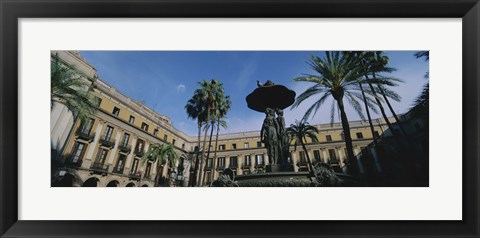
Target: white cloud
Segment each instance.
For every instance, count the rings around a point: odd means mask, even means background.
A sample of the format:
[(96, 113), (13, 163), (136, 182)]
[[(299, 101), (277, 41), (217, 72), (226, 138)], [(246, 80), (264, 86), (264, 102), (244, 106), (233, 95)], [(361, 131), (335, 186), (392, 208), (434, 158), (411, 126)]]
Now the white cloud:
[(186, 89), (185, 85), (184, 84), (180, 84), (176, 87), (177, 93), (184, 93)]

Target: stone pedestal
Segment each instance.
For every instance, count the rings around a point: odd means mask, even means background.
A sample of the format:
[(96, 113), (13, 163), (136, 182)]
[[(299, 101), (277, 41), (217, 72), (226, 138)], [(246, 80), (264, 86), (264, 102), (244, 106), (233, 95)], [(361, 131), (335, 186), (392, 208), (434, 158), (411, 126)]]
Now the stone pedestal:
[(278, 172), (290, 172), (294, 171), (293, 166), (289, 164), (284, 165), (280, 165), (276, 164), (277, 165), (266, 165), (266, 171), (267, 173)]

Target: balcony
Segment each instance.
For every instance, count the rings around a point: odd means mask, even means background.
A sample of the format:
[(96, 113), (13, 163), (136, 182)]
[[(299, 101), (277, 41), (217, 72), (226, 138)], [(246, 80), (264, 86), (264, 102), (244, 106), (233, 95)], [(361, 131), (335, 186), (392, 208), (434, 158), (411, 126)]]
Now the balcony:
[(126, 144), (120, 144), (122, 145), (118, 145), (120, 146), (118, 147), (121, 152), (124, 152), (129, 153), (131, 150), (131, 146), (130, 146)]
[(114, 168), (112, 172), (112, 173), (119, 174), (123, 174), (124, 168)]
[(220, 165), (216, 167), (216, 170), (221, 170), (225, 169), (225, 165)]
[(238, 168), (238, 164), (236, 163), (232, 164), (231, 165), (230, 163), (229, 168), (235, 169)]
[(129, 172), (131, 173), (127, 176), (131, 179), (136, 180), (140, 180), (141, 178), (141, 173), (139, 172)]
[(110, 165), (101, 163), (95, 162), (91, 164), (90, 170), (92, 171), (105, 174), (108, 173), (109, 166)]
[(100, 143), (105, 146), (108, 147), (113, 148), (113, 147), (115, 144), (115, 140), (113, 140), (110, 138), (102, 138), (101, 140), (100, 138)]
[(302, 160), (298, 162), (297, 165), (297, 166), (302, 167), (307, 167), (308, 166), (308, 162), (306, 160)]
[(77, 168), (81, 167), (81, 166), (83, 162), (83, 160), (82, 159), (78, 159), (75, 161), (74, 162), (74, 157), (70, 155), (68, 155), (66, 160), (65, 163), (66, 166), (69, 167)]
[(241, 168), (244, 169), (250, 169), (250, 164), (247, 165), (243, 164), (242, 164)]
[(78, 129), (75, 134), (77, 139), (79, 139), (90, 142), (93, 141), (95, 134), (96, 133), (91, 133), (90, 131), (86, 131), (79, 129)]
[(340, 164), (340, 161), (337, 159), (331, 159), (327, 161), (329, 162), (327, 163), (332, 164), (338, 164), (336, 165)]
[(265, 164), (255, 164), (255, 166), (253, 167), (258, 168), (264, 168), (265, 166)]
[(136, 150), (135, 153), (136, 156), (139, 157), (143, 157), (144, 153), (145, 154), (143, 150)]

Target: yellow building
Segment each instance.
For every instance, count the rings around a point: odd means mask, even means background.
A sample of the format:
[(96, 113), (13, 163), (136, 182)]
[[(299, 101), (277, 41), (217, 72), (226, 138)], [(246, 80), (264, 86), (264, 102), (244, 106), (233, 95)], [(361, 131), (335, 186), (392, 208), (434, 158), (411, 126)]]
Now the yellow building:
[[(52, 186), (149, 186), (154, 186), (157, 165), (149, 161), (142, 164), (140, 159), (151, 144), (168, 142), (174, 145), (181, 158), (175, 168), (164, 167), (161, 172), (162, 178), (170, 178), (170, 172), (177, 173), (177, 185), (187, 186), (193, 174), (192, 162), (195, 157), (194, 152), (197, 145), (197, 137), (187, 135), (174, 127), (167, 116), (159, 114), (137, 101), (133, 100), (97, 77), (95, 69), (90, 65), (75, 51), (59, 51), (51, 54), (58, 54), (61, 59), (83, 73), (83, 78), (94, 85), (94, 95), (100, 99), (97, 113), (89, 120), (83, 124), (75, 120), (63, 105), (55, 105), (51, 111), (52, 141), (52, 163), (56, 164), (52, 178)], [(217, 146), (212, 140), (210, 158), (204, 162), (204, 172), (199, 175), (204, 185), (208, 185), (222, 174), (224, 169), (229, 168), (239, 175), (265, 172), (265, 166), (269, 164), (266, 150), (260, 141), (260, 131), (252, 131), (219, 135)], [(295, 171), (307, 171), (306, 152), (313, 161), (321, 161), (330, 164), (339, 171), (345, 170), (346, 151), (340, 123), (314, 125), (319, 131), (317, 144), (308, 141), (305, 152), (300, 146), (295, 150), (292, 145), (290, 159)], [(355, 155), (359, 155), (374, 140), (367, 121), (351, 121), (350, 125)], [(374, 119), (376, 137), (388, 133), (386, 124), (383, 119)], [(376, 169), (381, 170), (375, 150), (370, 150)], [(359, 159), (360, 171), (362, 174), (364, 167)], [(218, 149), (214, 159), (214, 148)], [(57, 153), (61, 155), (54, 157), (53, 153)], [(54, 148), (54, 144), (61, 145)]]

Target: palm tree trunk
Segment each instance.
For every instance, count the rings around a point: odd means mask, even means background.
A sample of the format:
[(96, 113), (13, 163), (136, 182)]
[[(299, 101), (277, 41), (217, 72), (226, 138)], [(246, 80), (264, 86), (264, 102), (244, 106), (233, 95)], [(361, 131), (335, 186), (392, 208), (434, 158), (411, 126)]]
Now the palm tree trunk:
[[(359, 84), (361, 91), (365, 107), (368, 119), (368, 120), (370, 127), (372, 135), (374, 145), (376, 143), (375, 132), (374, 134), (374, 129), (371, 117), (370, 112), (367, 101), (363, 87), (361, 83), (359, 81)], [(365, 74), (365, 76), (367, 79), (368, 81), (368, 78)]]
[[(220, 124), (220, 116), (217, 121), (217, 127), (216, 134), (215, 145), (214, 154), (212, 162), (212, 175), (214, 178), (215, 173), (215, 169), (216, 169), (215, 165), (217, 153), (218, 145), (218, 139)], [(211, 183), (213, 183), (213, 177), (212, 179)]]
[(386, 114), (383, 106), (379, 99), (373, 86), (371, 82), (367, 78), (367, 82), (369, 86), (376, 101), (377, 105), (378, 105), (383, 117), (387, 124), (393, 136), (394, 135), (396, 138), (397, 134), (394, 130), (392, 125), (389, 120)]
[[(207, 161), (209, 159), (210, 151), (211, 144), (213, 133), (214, 128), (214, 124), (212, 122), (212, 126), (211, 128), (209, 142), (208, 146), (208, 150), (206, 158)], [(204, 184), (204, 180), (206, 175), (206, 171), (204, 168), (204, 174), (201, 182), (202, 186)]]
[(352, 140), (350, 132), (350, 129), (347, 116), (345, 112), (345, 110), (343, 102), (343, 97), (338, 97), (340, 98), (335, 98), (337, 102), (340, 111), (341, 117), (342, 127), (344, 132), (346, 148), (347, 150), (347, 160), (346, 162), (348, 173), (353, 176), (357, 175), (358, 171), (357, 168), (358, 168), (356, 159), (354, 155), (353, 148)]
[(205, 148), (206, 140), (208, 132), (209, 126), (209, 120), (210, 106), (208, 106), (207, 109), (207, 116), (205, 122), (206, 122), (205, 129), (205, 133), (203, 143), (202, 157), (200, 163), (200, 174), (199, 172), (200, 177), (198, 181), (197, 186), (202, 186), (201, 181), (203, 181), (204, 159), (205, 161)]
[[(407, 136), (406, 130), (404, 128), (402, 123), (399, 119), (393, 108), (388, 99), (386, 96), (385, 92), (381, 86), (379, 85), (377, 85), (380, 90), (380, 92), (382, 95), (389, 108), (389, 109), (393, 115), (401, 130), (404, 136)], [(373, 75), (374, 80), (376, 80), (376, 76), (374, 72)]]
[(199, 168), (199, 159), (200, 147), (201, 129), (201, 123), (202, 122), (198, 121), (198, 142), (197, 147), (195, 164), (194, 171), (194, 178), (191, 178), (190, 184), (192, 185), (190, 186), (194, 186), (197, 184)]
[(303, 150), (306, 155), (308, 164), (309, 164), (310, 173), (313, 173), (313, 166), (308, 152), (307, 151), (305, 144), (303, 141), (303, 138), (299, 138), (301, 139), (301, 143)]

